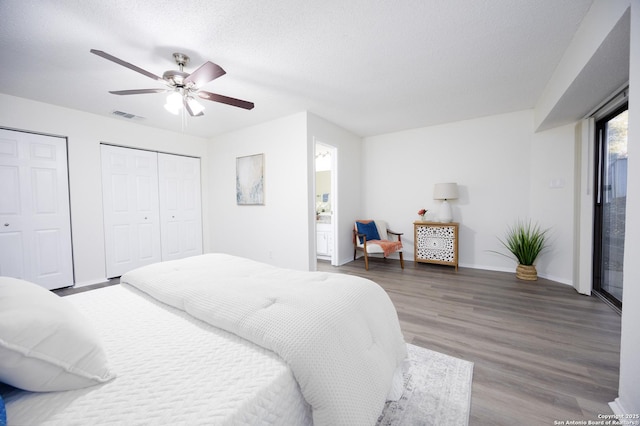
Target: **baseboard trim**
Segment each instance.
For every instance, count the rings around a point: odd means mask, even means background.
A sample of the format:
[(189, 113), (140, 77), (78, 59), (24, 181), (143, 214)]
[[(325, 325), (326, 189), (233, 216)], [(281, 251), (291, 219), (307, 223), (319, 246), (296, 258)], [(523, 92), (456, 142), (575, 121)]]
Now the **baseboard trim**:
[(544, 274), (545, 273), (542, 274), (538, 273), (539, 277), (544, 278), (546, 279), (573, 287), (573, 283), (572, 282), (556, 276)]
[(619, 397), (613, 401), (608, 404), (611, 409), (612, 409), (613, 413), (619, 416), (623, 416), (627, 414), (628, 414), (622, 405)]
[[(473, 264), (462, 264), (462, 263), (458, 266), (463, 267), (500, 272), (506, 272), (515, 274), (515, 265), (513, 268), (499, 267), (490, 266)], [(539, 270), (537, 275), (541, 278), (547, 279), (564, 285), (573, 286), (572, 281), (568, 280), (555, 276), (542, 273), (541, 274)]]
[[(511, 273), (515, 274), (515, 265), (513, 268), (489, 266), (485, 265), (472, 264), (460, 263), (458, 267), (465, 268), (501, 272)], [(573, 283), (569, 280), (564, 279), (559, 277), (538, 272), (538, 276), (545, 279), (556, 282), (560, 284), (571, 286), (573, 287)], [(347, 259), (342, 259), (339, 264), (341, 266), (345, 264), (353, 261), (352, 257)], [(409, 259), (405, 258), (405, 262), (414, 262), (413, 258)], [(358, 258), (363, 257), (363, 255), (358, 252)], [(389, 259), (396, 260), (400, 260), (397, 258), (389, 257)], [(373, 257), (376, 255), (369, 255)]]

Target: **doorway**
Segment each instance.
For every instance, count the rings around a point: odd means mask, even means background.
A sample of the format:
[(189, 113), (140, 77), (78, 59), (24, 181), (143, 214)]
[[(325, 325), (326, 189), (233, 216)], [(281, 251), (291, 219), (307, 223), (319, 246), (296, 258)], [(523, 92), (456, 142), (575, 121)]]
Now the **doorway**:
[(593, 290), (618, 308), (622, 310), (623, 270), (625, 235), (627, 183), (627, 159), (628, 103), (625, 104), (596, 121), (595, 167), (594, 231)]
[(315, 214), (316, 236), (316, 258), (322, 260), (329, 260), (333, 266), (337, 266), (337, 240), (336, 236), (337, 210), (337, 177), (336, 162), (337, 151), (335, 147), (316, 141), (315, 146)]

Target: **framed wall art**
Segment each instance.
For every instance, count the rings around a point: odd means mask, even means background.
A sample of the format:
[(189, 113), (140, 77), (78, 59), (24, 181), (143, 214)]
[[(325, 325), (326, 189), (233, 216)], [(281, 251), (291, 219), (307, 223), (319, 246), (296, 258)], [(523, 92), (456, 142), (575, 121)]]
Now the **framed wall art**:
[(257, 154), (249, 156), (236, 157), (236, 197), (238, 205), (264, 205), (264, 154)]

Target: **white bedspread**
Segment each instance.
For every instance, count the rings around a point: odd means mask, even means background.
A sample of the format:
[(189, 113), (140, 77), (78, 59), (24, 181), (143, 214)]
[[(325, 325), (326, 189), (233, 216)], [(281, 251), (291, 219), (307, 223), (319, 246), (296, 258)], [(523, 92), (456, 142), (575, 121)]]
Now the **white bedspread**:
[(184, 312), (168, 306), (131, 287), (116, 285), (64, 297), (85, 315), (87, 321), (92, 322), (103, 341), (111, 368), (116, 372), (116, 379), (103, 384), (65, 392), (28, 392), (0, 385), (0, 392), (7, 406), (8, 426), (260, 426), (312, 425), (311, 409), (304, 399), (290, 368), (274, 353), (233, 334), (207, 324)]
[(406, 356), (406, 348), (393, 304), (384, 290), (372, 281), (348, 275), (288, 270), (224, 254), (208, 254), (200, 256), (150, 265), (125, 274), (121, 280), (165, 303), (183, 310), (212, 325), (236, 334), (276, 353), (290, 366), (305, 398), (312, 407), (314, 425), (373, 425), (382, 411), (396, 371)]

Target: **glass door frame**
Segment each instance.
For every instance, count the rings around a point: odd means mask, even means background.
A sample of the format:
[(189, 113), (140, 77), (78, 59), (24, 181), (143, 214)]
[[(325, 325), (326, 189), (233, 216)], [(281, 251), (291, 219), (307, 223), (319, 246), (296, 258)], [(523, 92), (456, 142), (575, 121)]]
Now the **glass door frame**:
[(604, 179), (606, 171), (606, 148), (605, 133), (608, 122), (628, 109), (628, 102), (625, 102), (613, 110), (600, 118), (596, 121), (595, 130), (595, 149), (594, 198), (593, 203), (594, 207), (593, 228), (593, 290), (620, 310), (622, 309), (622, 300), (619, 300), (605, 289), (602, 288), (604, 276), (603, 260), (604, 238), (603, 230), (604, 226), (604, 203), (603, 197), (605, 196)]

